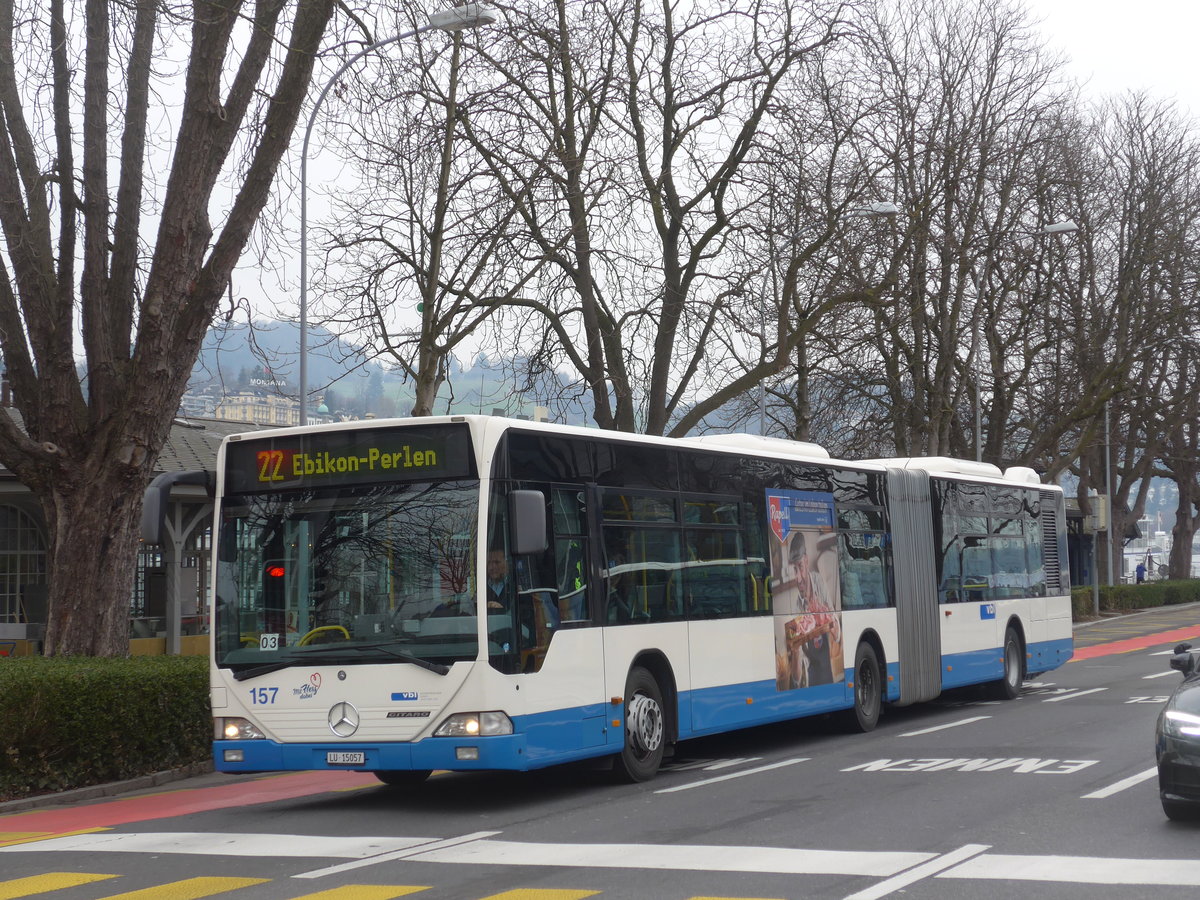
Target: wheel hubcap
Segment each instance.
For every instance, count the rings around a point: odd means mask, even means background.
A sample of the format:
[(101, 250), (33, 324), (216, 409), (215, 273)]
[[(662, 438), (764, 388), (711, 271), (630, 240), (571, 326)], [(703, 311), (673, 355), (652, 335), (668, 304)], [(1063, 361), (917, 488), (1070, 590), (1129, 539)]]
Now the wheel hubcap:
[(873, 673), (869, 666), (864, 665), (860, 667), (856, 681), (859, 701), (861, 706), (865, 708), (873, 702), (875, 687)]
[(643, 694), (637, 694), (630, 700), (627, 718), (627, 729), (633, 749), (640, 755), (646, 755), (656, 750), (661, 745), (663, 736), (663, 721), (662, 710), (653, 699)]
[(1009, 683), (1015, 687), (1019, 682), (1019, 663), (1017, 653), (1017, 649), (1015, 645), (1009, 644), (1006, 649), (1006, 663)]

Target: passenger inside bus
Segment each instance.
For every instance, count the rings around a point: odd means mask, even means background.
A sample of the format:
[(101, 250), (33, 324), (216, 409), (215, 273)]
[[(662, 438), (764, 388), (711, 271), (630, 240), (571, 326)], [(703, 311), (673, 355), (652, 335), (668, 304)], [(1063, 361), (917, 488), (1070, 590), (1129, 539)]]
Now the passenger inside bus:
[(487, 605), (489, 609), (507, 610), (511, 607), (512, 587), (509, 578), (509, 568), (507, 558), (502, 550), (493, 549), (488, 552), (486, 561), (487, 597)]

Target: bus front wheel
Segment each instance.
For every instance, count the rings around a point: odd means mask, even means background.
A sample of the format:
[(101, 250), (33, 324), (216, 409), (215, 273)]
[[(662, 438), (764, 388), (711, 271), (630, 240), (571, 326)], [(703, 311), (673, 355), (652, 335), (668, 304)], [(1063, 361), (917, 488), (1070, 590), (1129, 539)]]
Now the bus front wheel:
[(644, 782), (654, 777), (662, 763), (665, 747), (665, 719), (661, 689), (652, 674), (644, 668), (636, 667), (629, 672), (625, 692), (625, 715), (624, 746), (616, 761), (615, 774), (622, 780), (633, 782)]
[(859, 643), (856, 653), (853, 673), (854, 689), (854, 705), (852, 718), (848, 717), (848, 723), (854, 731), (871, 732), (876, 726), (881, 713), (883, 685), (878, 657), (874, 649), (868, 642)]

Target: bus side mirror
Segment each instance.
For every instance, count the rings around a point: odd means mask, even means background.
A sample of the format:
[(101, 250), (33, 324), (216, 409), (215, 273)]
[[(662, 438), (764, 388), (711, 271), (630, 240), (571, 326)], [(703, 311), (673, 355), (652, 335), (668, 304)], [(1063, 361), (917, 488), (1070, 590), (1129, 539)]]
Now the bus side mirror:
[(548, 548), (546, 521), (546, 500), (542, 492), (534, 490), (514, 490), (508, 494), (509, 511), (510, 548), (513, 555), (536, 554), (544, 552)]

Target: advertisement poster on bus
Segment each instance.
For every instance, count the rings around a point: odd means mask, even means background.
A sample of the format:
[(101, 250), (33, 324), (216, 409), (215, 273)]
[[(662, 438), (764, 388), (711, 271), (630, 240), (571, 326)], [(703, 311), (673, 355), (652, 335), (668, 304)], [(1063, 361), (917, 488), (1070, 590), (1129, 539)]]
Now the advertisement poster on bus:
[(833, 495), (828, 493), (768, 488), (766, 496), (770, 528), (769, 541), (775, 635), (777, 690), (789, 690), (844, 681), (844, 671), (837, 545)]

